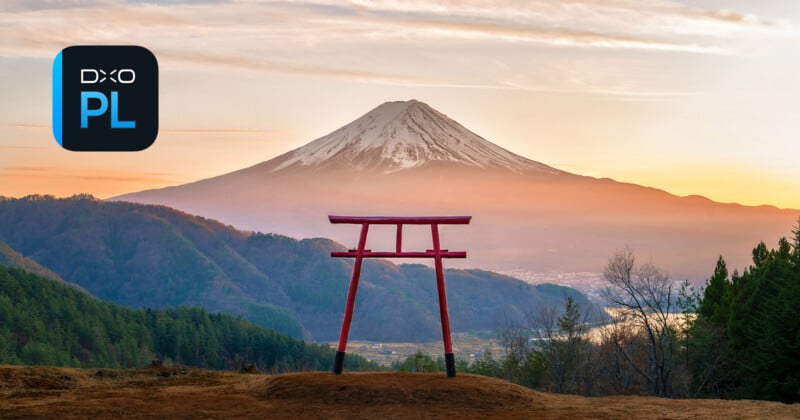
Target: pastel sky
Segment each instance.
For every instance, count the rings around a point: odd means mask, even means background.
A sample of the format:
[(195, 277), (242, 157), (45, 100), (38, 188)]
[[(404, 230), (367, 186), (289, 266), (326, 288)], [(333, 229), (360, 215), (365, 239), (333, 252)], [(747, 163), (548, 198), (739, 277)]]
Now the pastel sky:
[[(188, 182), (249, 166), (299, 146), (344, 125), (382, 102), (415, 98), (433, 106), (485, 138), (519, 154), (571, 172), (658, 187), (679, 195), (700, 194), (718, 201), (763, 204), (800, 209), (800, 2), (769, 0), (601, 0), (334, 1), (215, 1), (195, 3), (175, 1), (0, 1), (0, 195), (91, 193), (100, 197)], [(79, 153), (62, 150), (53, 139), (50, 128), (52, 60), (60, 49), (76, 44), (139, 44), (154, 52), (160, 63), (160, 134), (153, 147), (137, 153)]]

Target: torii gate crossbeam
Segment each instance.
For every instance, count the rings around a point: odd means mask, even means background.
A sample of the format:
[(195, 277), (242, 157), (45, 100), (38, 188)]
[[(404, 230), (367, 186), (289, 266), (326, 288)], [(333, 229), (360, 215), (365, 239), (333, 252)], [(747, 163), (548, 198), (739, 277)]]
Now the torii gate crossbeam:
[[(348, 257), (355, 258), (351, 280), (348, 292), (342, 327), (338, 344), (334, 367), (334, 374), (341, 374), (345, 355), (347, 342), (362, 264), (364, 258), (430, 258), (434, 259), (442, 331), (444, 346), (447, 377), (455, 377), (455, 363), (450, 333), (450, 329), (442, 258), (466, 258), (466, 251), (450, 251), (441, 248), (438, 225), (449, 224), (469, 224), (472, 216), (420, 217), (369, 217), (329, 216), (330, 222), (334, 224), (361, 224), (361, 231), (357, 248), (343, 252), (339, 251), (331, 252), (331, 257)], [(429, 249), (425, 251), (402, 251), (402, 229), (403, 225), (430, 225), (433, 249)], [(366, 248), (366, 241), (370, 225), (393, 225), (397, 226), (395, 251), (382, 251), (374, 252)]]

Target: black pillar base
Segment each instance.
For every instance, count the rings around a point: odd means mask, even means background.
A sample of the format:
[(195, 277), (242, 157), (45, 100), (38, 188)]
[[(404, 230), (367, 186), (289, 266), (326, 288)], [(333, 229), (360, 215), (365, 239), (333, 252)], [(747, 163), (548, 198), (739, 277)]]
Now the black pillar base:
[(335, 374), (340, 374), (342, 373), (343, 365), (345, 354), (345, 352), (341, 351), (337, 351), (336, 353), (333, 372)]
[(446, 370), (447, 376), (452, 378), (456, 376), (456, 372), (454, 354), (452, 353), (445, 353), (445, 358)]

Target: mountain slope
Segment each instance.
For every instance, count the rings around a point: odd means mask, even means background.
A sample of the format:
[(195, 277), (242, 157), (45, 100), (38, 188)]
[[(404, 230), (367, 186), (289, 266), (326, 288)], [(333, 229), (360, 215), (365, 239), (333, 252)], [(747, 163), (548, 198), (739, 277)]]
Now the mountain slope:
[[(214, 369), (232, 369), (242, 362), (253, 363), (263, 370), (287, 371), (306, 370), (330, 370), (333, 363), (333, 349), (303, 342), (253, 325), (248, 322), (228, 315), (212, 314), (198, 308), (181, 308), (164, 310), (123, 308), (94, 298), (83, 292), (38, 275), (0, 265), (0, 365), (9, 364), (92, 367), (145, 367), (155, 358)], [(348, 356), (350, 367), (370, 366), (364, 359), (357, 356)]]
[[(241, 315), (264, 326), (298, 337), (303, 335), (302, 325), (292, 314), (278, 305), (258, 302), (230, 278), (237, 275), (257, 278), (269, 285), (269, 280), (246, 264), (240, 264), (235, 253), (227, 249), (226, 239), (245, 235), (219, 223), (197, 218), (190, 218), (174, 210), (163, 208), (150, 211), (147, 207), (117, 203), (106, 204), (90, 198), (77, 197), (60, 201), (35, 196), (25, 199), (0, 201), (0, 239), (39, 263), (58, 273), (61, 277), (84, 288), (98, 298), (126, 305), (162, 308), (184, 304)], [(279, 294), (270, 300), (279, 304), (288, 300)]]
[[(330, 251), (345, 248), (327, 239), (298, 240), (270, 234), (249, 234), (215, 221), (193, 216), (165, 207), (101, 201), (83, 197), (57, 200), (45, 197), (0, 200), (0, 239), (69, 281), (79, 284), (98, 298), (130, 306), (162, 308), (180, 305), (191, 305), (242, 316), (260, 325), (295, 336), (322, 341), (337, 338), (352, 267), (352, 261), (330, 258)], [(430, 268), (417, 265), (395, 265), (385, 261), (369, 261), (364, 267), (351, 334), (352, 338), (403, 341), (434, 340), (440, 338), (435, 276)], [(488, 330), (496, 328), (498, 323), (522, 319), (527, 312), (543, 305), (562, 306), (566, 295), (573, 295), (587, 307), (592, 306), (573, 289), (536, 287), (505, 276), (474, 270), (447, 270), (452, 331)]]
[[(516, 155), (489, 142), (419, 101), (384, 103), (353, 122), (302, 147), (249, 168), (179, 186), (128, 194), (112, 199), (170, 206), (233, 224), (239, 228), (272, 232), (297, 237), (326, 237), (353, 246), (357, 234), (352, 227), (328, 224), (328, 214), (361, 215), (425, 215), (472, 214), (472, 225), (446, 230), (446, 246), (470, 251), (467, 262), (453, 261), (459, 266), (537, 272), (600, 272), (613, 250), (629, 246), (644, 258), (651, 258), (675, 276), (703, 279), (710, 275), (717, 257), (722, 253), (732, 267), (744, 268), (751, 258), (744, 250), (761, 240), (771, 244), (786, 234), (800, 211), (717, 203), (698, 196), (678, 197), (653, 188), (571, 174)], [(429, 236), (409, 237), (408, 248), (430, 247)], [(373, 243), (391, 247), (390, 239)]]
[(275, 159), (273, 172), (301, 167), (330, 168), (376, 171), (385, 173), (422, 166), (438, 162), (453, 163), (465, 166), (485, 169), (500, 168), (516, 172), (534, 171), (555, 174), (562, 172), (514, 154), (478, 136), (451, 119), (422, 102), (412, 100), (407, 102), (387, 102), (375, 108), (363, 116), (331, 133)]
[(24, 256), (13, 249), (7, 244), (1, 241), (0, 242), (0, 265), (16, 268), (61, 282), (63, 281), (56, 273), (42, 266), (35, 261)]

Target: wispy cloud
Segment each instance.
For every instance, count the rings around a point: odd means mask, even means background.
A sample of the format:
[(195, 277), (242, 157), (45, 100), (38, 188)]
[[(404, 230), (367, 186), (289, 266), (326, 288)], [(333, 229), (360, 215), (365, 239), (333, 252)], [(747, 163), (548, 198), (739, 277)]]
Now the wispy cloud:
[(4, 178), (10, 178), (19, 177), (28, 179), (35, 178), (40, 178), (57, 180), (60, 182), (66, 179), (89, 181), (123, 183), (132, 183), (136, 184), (143, 183), (164, 183), (174, 180), (171, 174), (155, 172), (124, 172), (120, 171), (116, 172), (107, 170), (101, 171), (88, 171), (84, 168), (65, 167), (52, 165), (20, 165), (18, 166), (7, 166), (0, 169), (0, 175)]
[(41, 150), (45, 149), (45, 147), (39, 146), (28, 146), (12, 145), (0, 144), (0, 150)]
[(596, 88), (590, 87), (569, 89), (567, 88), (554, 88), (541, 85), (530, 85), (514, 82), (507, 82), (508, 88), (516, 90), (545, 93), (554, 93), (580, 95), (593, 95), (612, 98), (616, 100), (635, 101), (655, 101), (666, 100), (672, 98), (698, 96), (703, 94), (703, 92), (691, 91), (651, 91), (632, 88)]
[[(377, 40), (407, 41), (414, 38), (445, 40), (474, 37), (503, 42), (525, 40), (569, 46), (612, 48), (634, 48), (692, 52), (717, 53), (723, 48), (711, 39), (692, 38), (688, 35), (701, 35), (713, 38), (725, 38), (735, 33), (757, 32), (770, 35), (794, 33), (791, 23), (772, 21), (755, 15), (724, 10), (698, 9), (667, 1), (642, 0), (622, 1), (573, 0), (557, 1), (511, 1), (469, 1), (430, 2), (426, 1), (276, 2), (234, 2), (224, 5), (162, 2), (73, 1), (65, 5), (60, 2), (6, 2), (0, 15), (6, 53), (36, 52), (37, 47), (47, 47), (48, 52), (65, 42), (137, 39), (161, 40), (165, 48), (172, 44), (206, 46), (215, 38), (262, 40), (282, 39), (290, 46), (327, 44), (331, 41), (368, 44)], [(252, 52), (258, 52), (258, 46), (248, 45)], [(299, 65), (297, 70), (308, 71)]]
[[(386, 25), (398, 25), (398, 29), (407, 30), (413, 27), (418, 37), (490, 40), (514, 42), (529, 42), (555, 46), (590, 48), (654, 50), (712, 54), (729, 54), (726, 48), (717, 45), (686, 42), (674, 42), (633, 35), (606, 33), (577, 29), (539, 27), (505, 23), (477, 22), (467, 22), (431, 19), (395, 19), (387, 20)], [(383, 37), (393, 36), (384, 32)]]
[(279, 132), (282, 130), (270, 130), (248, 129), (228, 129), (224, 128), (218, 129), (182, 129), (161, 129), (159, 132), (183, 134), (265, 134)]
[[(255, 134), (262, 135), (280, 133), (284, 130), (256, 129), (222, 128), (175, 128), (163, 127), (159, 129), (159, 133), (189, 134), (222, 134), (245, 135)], [(50, 125), (25, 123), (0, 123), (0, 127), (18, 128), (25, 129), (50, 131), (52, 129)]]
[(38, 130), (45, 129), (49, 130), (50, 126), (45, 125), (41, 124), (21, 123), (0, 123), (0, 126), (8, 127), (12, 128), (33, 129)]
[(354, 80), (366, 82), (390, 83), (402, 83), (411, 81), (413, 77), (396, 74), (366, 71), (355, 69), (344, 69), (331, 66), (326, 67), (320, 66), (290, 63), (283, 63), (264, 58), (248, 56), (241, 56), (190, 51), (161, 50), (158, 58), (165, 58), (170, 61), (196, 65), (244, 69), (294, 75), (325, 77)]
[[(376, 1), (230, 1), (225, 4), (155, 1), (74, 0), (67, 2), (0, 0), (0, 56), (50, 57), (66, 45), (104, 43), (139, 43), (155, 51), (164, 69), (227, 68), (303, 77), (330, 78), (386, 85), (507, 89), (516, 85), (512, 81), (488, 77), (485, 73), (460, 74), (442, 60), (438, 66), (410, 66), (421, 49), (445, 57), (450, 55), (459, 60), (470, 60), (469, 49), (475, 50), (472, 62), (501, 57), (505, 51), (517, 56), (527, 48), (603, 50), (648, 54), (653, 53), (716, 55), (739, 55), (739, 40), (798, 35), (791, 21), (778, 21), (743, 12), (692, 7), (668, 0), (505, 0), (497, 1), (469, 0), (441, 2), (380, 0)], [(618, 90), (600, 86), (597, 91), (614, 92)], [(654, 92), (658, 89), (647, 88), (641, 92)]]

